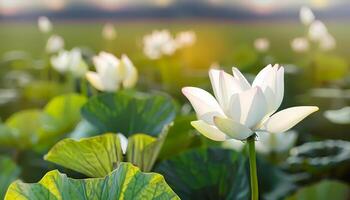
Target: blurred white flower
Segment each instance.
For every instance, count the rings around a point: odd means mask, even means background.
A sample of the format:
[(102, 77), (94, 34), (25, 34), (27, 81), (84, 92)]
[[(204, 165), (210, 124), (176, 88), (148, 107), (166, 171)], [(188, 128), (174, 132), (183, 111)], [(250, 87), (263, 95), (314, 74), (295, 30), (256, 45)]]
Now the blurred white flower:
[(340, 124), (350, 124), (350, 107), (343, 107), (343, 108), (336, 110), (329, 110), (324, 112), (324, 117), (333, 123)]
[(320, 49), (326, 51), (334, 49), (336, 46), (336, 42), (333, 36), (329, 34), (328, 34), (321, 38), (321, 39), (319, 43), (319, 45)]
[(310, 25), (308, 33), (309, 38), (313, 41), (321, 41), (321, 39), (325, 37), (328, 33), (328, 31), (326, 27), (322, 21), (316, 20)]
[(309, 7), (304, 6), (302, 7), (301, 7), (299, 15), (300, 15), (300, 20), (303, 24), (307, 26), (311, 24), (315, 19), (315, 17), (313, 13)]
[(102, 33), (102, 37), (106, 40), (113, 40), (115, 39), (117, 34), (115, 29), (113, 25), (114, 24), (108, 23), (106, 23), (103, 28)]
[(294, 38), (291, 43), (291, 46), (293, 50), (294, 51), (299, 53), (308, 51), (309, 49), (309, 43), (307, 39), (308, 38), (300, 37), (296, 37), (298, 38)]
[(261, 52), (265, 52), (269, 49), (270, 45), (270, 43), (268, 39), (266, 38), (257, 38), (254, 42), (254, 46), (257, 51)]
[(292, 130), (282, 133), (275, 133), (261, 132), (257, 132), (258, 138), (257, 142), (256, 143), (256, 150), (261, 153), (266, 154), (273, 152), (280, 153), (286, 152), (287, 151), (291, 149), (295, 144), (297, 137), (297, 132)]
[(128, 142), (128, 138), (126, 138), (123, 134), (119, 133), (117, 135), (119, 138), (122, 151), (123, 154), (125, 154), (127, 150)]
[(62, 37), (58, 35), (52, 35), (48, 40), (46, 46), (46, 51), (49, 53), (55, 53), (63, 49), (64, 47), (64, 41)]
[(43, 33), (47, 33), (52, 31), (52, 24), (50, 20), (45, 16), (40, 16), (38, 19), (38, 26), (39, 30)]
[(178, 48), (188, 47), (189, 46), (193, 45), (196, 41), (196, 33), (193, 31), (184, 31), (177, 34), (175, 40)]
[(291, 107), (275, 113), (279, 107), (283, 99), (284, 93), (284, 68), (277, 65), (273, 66), (269, 65), (258, 73), (252, 85), (245, 78), (238, 69), (233, 67), (233, 76), (221, 70), (210, 69), (209, 74), (213, 89), (216, 99), (209, 93), (199, 88), (193, 87), (184, 87), (182, 91), (194, 108), (199, 120), (191, 122), (192, 126), (205, 136), (213, 140), (222, 141), (229, 139), (245, 140), (258, 131), (265, 131), (271, 133), (281, 133), (287, 131), (313, 112), (317, 111), (319, 107), (311, 106), (307, 106)]
[(134, 87), (137, 81), (138, 77), (137, 70), (133, 64), (126, 55), (122, 55), (120, 60), (114, 56), (115, 55), (105, 52), (100, 52), (100, 54), (92, 59), (96, 69), (96, 72), (90, 71), (86, 73), (86, 77), (89, 82), (97, 89), (101, 91), (113, 92), (117, 90), (122, 86), (125, 88), (129, 88)]
[(144, 36), (143, 41), (143, 51), (146, 56), (151, 59), (158, 59), (164, 55), (171, 55), (175, 52), (177, 47), (176, 42), (173, 38), (168, 30), (163, 30), (159, 31), (155, 30), (151, 34)]
[(87, 71), (88, 67), (84, 61), (82, 57), (81, 53), (79, 49), (75, 48), (70, 51), (63, 50), (58, 53), (58, 55), (55, 55), (51, 57), (51, 64), (54, 69), (59, 72), (63, 74), (67, 72), (71, 72), (75, 77), (80, 77), (84, 75)]
[(224, 148), (229, 149), (235, 150), (237, 151), (241, 151), (243, 148), (245, 144), (241, 141), (233, 139), (230, 139), (223, 141), (221, 146)]

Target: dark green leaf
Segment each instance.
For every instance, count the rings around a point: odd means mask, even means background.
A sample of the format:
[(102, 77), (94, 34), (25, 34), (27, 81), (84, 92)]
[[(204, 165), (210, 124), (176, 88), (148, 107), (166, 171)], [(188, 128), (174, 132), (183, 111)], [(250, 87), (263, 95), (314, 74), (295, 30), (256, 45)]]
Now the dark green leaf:
[(154, 136), (160, 134), (164, 127), (173, 121), (176, 112), (174, 103), (170, 98), (162, 95), (139, 95), (136, 93), (130, 93), (126, 91), (120, 91), (117, 93), (106, 93), (93, 97), (83, 106), (82, 111), (83, 117), (92, 124), (97, 127), (100, 133), (108, 132), (121, 133), (127, 136), (129, 136), (135, 133), (145, 133)]
[(0, 199), (3, 199), (7, 190), (7, 189), (11, 182), (15, 180), (19, 176), (20, 172), (20, 169), (16, 165), (10, 158), (4, 157), (0, 157)]

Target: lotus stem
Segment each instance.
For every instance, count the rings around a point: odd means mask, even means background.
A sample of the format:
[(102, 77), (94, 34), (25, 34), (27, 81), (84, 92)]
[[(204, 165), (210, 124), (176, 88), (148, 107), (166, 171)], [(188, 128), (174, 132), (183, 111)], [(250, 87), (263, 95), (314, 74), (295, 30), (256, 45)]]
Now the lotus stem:
[(258, 200), (258, 183), (257, 170), (256, 161), (255, 142), (255, 135), (252, 136), (247, 139), (247, 140), (249, 151), (249, 155), (250, 173), (251, 193), (251, 199), (254, 200)]

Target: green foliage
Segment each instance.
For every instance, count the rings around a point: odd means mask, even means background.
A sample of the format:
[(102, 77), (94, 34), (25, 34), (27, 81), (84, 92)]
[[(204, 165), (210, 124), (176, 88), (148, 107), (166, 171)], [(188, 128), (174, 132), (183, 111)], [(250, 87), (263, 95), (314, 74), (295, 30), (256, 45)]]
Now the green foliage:
[[(119, 137), (115, 134), (104, 134), (102, 135), (88, 138), (77, 141), (70, 139), (65, 139), (57, 143), (48, 153), (44, 158), (47, 160), (91, 177), (102, 177), (113, 171), (118, 164), (124, 160)], [(126, 155), (126, 161), (130, 162), (139, 167), (143, 171), (147, 172), (151, 170), (158, 156), (160, 150), (166, 137), (166, 132), (164, 132), (157, 138), (143, 134), (136, 134), (129, 137)]]
[(128, 91), (120, 91), (116, 93), (106, 93), (90, 98), (88, 102), (83, 106), (82, 111), (83, 117), (97, 128), (100, 133), (110, 132), (121, 133), (127, 136), (129, 136), (135, 133), (145, 133), (154, 136), (160, 134), (164, 127), (173, 121), (176, 111), (173, 101), (168, 97), (161, 95), (151, 95), (127, 92)]
[(328, 81), (337, 80), (343, 78), (347, 75), (349, 69), (348, 66), (347, 61), (342, 58), (334, 55), (324, 54), (318, 54), (315, 58), (314, 63), (314, 67), (312, 73), (314, 73), (316, 77), (315, 76), (317, 82)]
[(160, 134), (158, 138), (143, 134), (136, 134), (131, 136), (128, 140), (129, 140), (126, 154), (127, 158), (127, 161), (132, 163), (142, 169), (142, 171), (148, 172), (152, 169), (155, 162), (158, 157), (160, 151), (162, 147), (167, 134), (166, 130), (162, 134)]
[(64, 89), (63, 85), (60, 84), (55, 82), (47, 81), (34, 81), (36, 82), (32, 82), (27, 85), (26, 86), (23, 91), (23, 94), (25, 98), (31, 101), (43, 102), (44, 103), (48, 101), (52, 98), (63, 93), (64, 93)]
[(190, 115), (188, 116), (180, 116), (175, 119), (173, 124), (169, 129), (166, 139), (159, 155), (160, 159), (164, 159), (169, 158), (182, 152), (190, 148), (198, 146), (200, 144), (198, 135), (196, 134), (195, 133), (193, 128), (190, 123), (192, 121), (196, 120), (196, 116), (194, 115)]
[(77, 94), (66, 94), (54, 98), (45, 106), (43, 110), (35, 109), (25, 110), (15, 113), (6, 120), (4, 124), (0, 124), (0, 143), (4, 146), (23, 150), (26, 149), (35, 149), (41, 151), (51, 146), (65, 134), (72, 130), (79, 121), (80, 119), (80, 108), (86, 101), (85, 97)]
[(233, 151), (215, 148), (211, 148), (209, 149), (196, 149), (185, 152), (168, 160), (161, 162), (156, 169), (156, 171), (164, 175), (167, 182), (182, 199), (211, 199), (215, 200), (224, 199), (240, 199), (245, 200), (250, 198), (249, 189), (250, 191), (249, 181), (249, 177), (246, 171), (246, 158), (240, 154)]
[(0, 144), (7, 147), (13, 147), (19, 149), (25, 149), (32, 148), (34, 144), (36, 144), (39, 140), (39, 134), (41, 126), (41, 122), (43, 115), (42, 111), (34, 109), (30, 110), (25, 110), (18, 112), (14, 114), (9, 118), (5, 122), (5, 124), (1, 125)]
[(19, 175), (21, 170), (20, 169), (10, 158), (4, 157), (0, 157), (0, 199), (3, 199), (7, 190), (7, 189), (11, 182), (15, 180)]
[(115, 134), (104, 134), (104, 135), (83, 139), (79, 141), (76, 141), (69, 138), (63, 140), (59, 142), (45, 155), (44, 159), (84, 174), (90, 177), (103, 177), (110, 173), (123, 159), (123, 157), (118, 136)]
[(295, 194), (285, 199), (288, 200), (311, 200), (315, 199), (320, 200), (332, 200), (330, 199), (339, 200), (346, 200), (349, 198), (350, 194), (350, 189), (349, 185), (343, 183), (338, 181), (332, 181), (326, 180), (316, 184), (299, 189)]
[(117, 169), (107, 176), (103, 178), (81, 179), (76, 179), (68, 178), (65, 174), (61, 174), (56, 170), (48, 172), (38, 183), (29, 184), (18, 181), (11, 184), (5, 197), (5, 200), (19, 199), (24, 200), (31, 199), (40, 200), (53, 199), (96, 200), (129, 199), (162, 199), (166, 200), (171, 199), (179, 199), (177, 196), (166, 183), (161, 175), (154, 173), (143, 173), (136, 167), (129, 163), (121, 163)]

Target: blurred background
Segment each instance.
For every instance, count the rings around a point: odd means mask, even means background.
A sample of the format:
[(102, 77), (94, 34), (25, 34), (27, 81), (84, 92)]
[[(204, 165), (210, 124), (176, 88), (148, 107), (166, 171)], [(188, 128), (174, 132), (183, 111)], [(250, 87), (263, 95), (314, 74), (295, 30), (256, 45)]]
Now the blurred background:
[[(71, 53), (78, 49), (82, 56), (78, 66), (94, 71), (93, 57), (103, 50), (119, 57), (126, 53), (139, 72), (136, 88), (140, 91), (162, 91), (171, 95), (177, 103), (179, 116), (188, 118), (177, 121), (179, 125), (171, 133), (170, 141), (159, 159), (170, 158), (169, 149), (177, 153), (177, 132), (185, 132), (183, 138), (195, 135), (189, 123), (194, 117), (191, 107), (181, 93), (181, 88), (185, 86), (196, 86), (212, 92), (207, 72), (211, 68), (220, 68), (230, 73), (233, 66), (237, 67), (251, 80), (264, 67), (269, 64), (279, 64), (285, 67), (285, 97), (280, 109), (300, 105), (317, 105), (320, 110), (295, 127), (291, 138), (280, 137), (266, 140), (268, 159), (272, 163), (290, 171), (308, 172), (308, 176), (296, 180), (306, 185), (325, 178), (332, 178), (349, 183), (350, 155), (350, 78), (349, 74), (350, 52), (350, 0), (248, 0), (244, 1), (232, 0), (25, 0), (0, 0), (0, 124), (11, 125), (11, 116), (24, 109), (42, 108), (56, 96), (73, 92), (91, 95), (99, 93), (85, 81), (85, 73), (72, 76), (62, 71), (67, 51)], [(38, 150), (35, 141), (27, 147), (18, 135), (14, 134), (8, 139), (0, 125), (0, 144), (10, 144), (10, 151), (0, 145), (0, 152), (11, 153), (13, 160), (27, 168), (27, 163), (38, 172), (34, 174), (32, 168), (20, 175), (25, 181), (38, 181), (53, 165), (43, 160), (42, 157), (52, 145), (45, 141), (45, 148)], [(75, 121), (55, 142), (70, 135), (79, 127)], [(12, 123), (24, 133), (27, 133), (27, 118), (23, 117), (21, 123)], [(17, 152), (29, 152), (34, 155), (22, 155), (20, 160)], [(197, 141), (185, 147), (181, 151), (199, 144)], [(289, 149), (298, 146), (305, 143), (307, 147)], [(345, 194), (349, 194), (349, 186), (345, 185)], [(79, 116), (80, 107), (73, 112)], [(0, 188), (0, 199), (5, 190)], [(275, 158), (282, 151), (283, 157)], [(24, 140), (32, 134), (28, 133)], [(288, 140), (288, 144), (281, 142)]]

